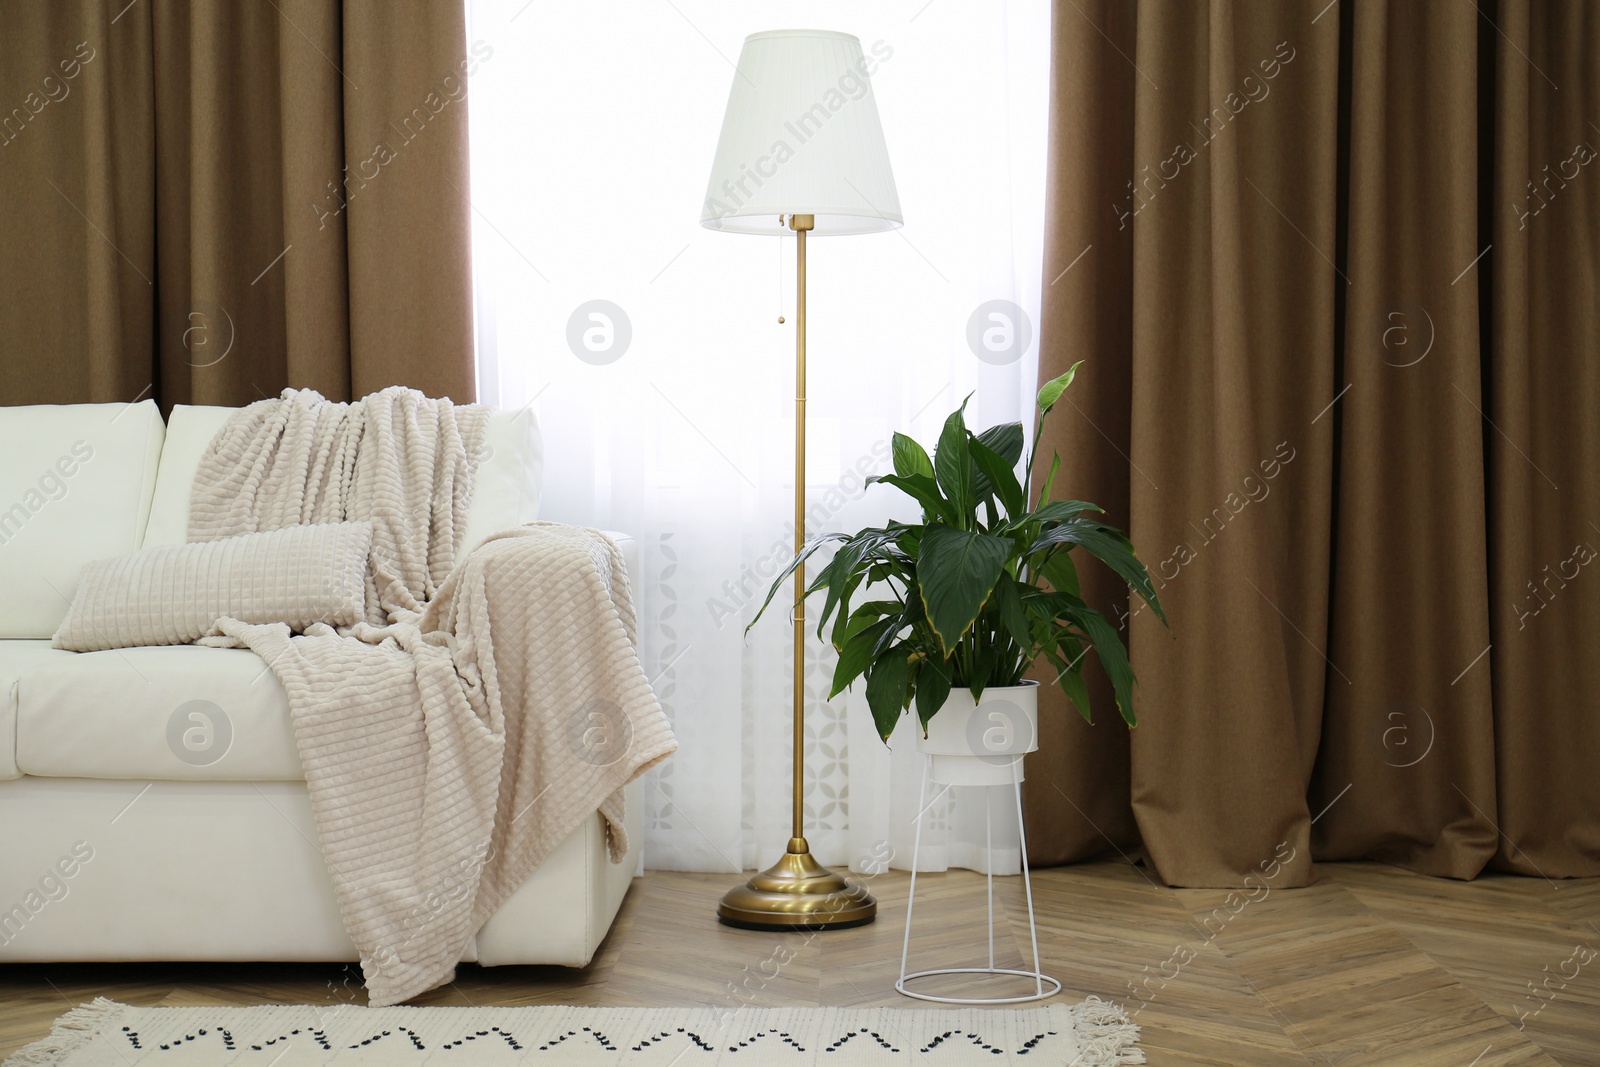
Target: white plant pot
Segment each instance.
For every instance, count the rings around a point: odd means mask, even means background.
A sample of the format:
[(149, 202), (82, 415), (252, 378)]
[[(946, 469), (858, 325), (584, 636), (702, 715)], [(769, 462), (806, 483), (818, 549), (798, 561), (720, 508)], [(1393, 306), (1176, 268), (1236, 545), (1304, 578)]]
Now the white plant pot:
[(1017, 687), (989, 687), (976, 703), (966, 688), (953, 689), (939, 711), (929, 720), (926, 738), (918, 734), (917, 749), (932, 756), (930, 776), (934, 782), (951, 785), (1013, 785), (1024, 781), (1023, 756), (1038, 749), (1037, 712), (1038, 683), (1029, 679)]

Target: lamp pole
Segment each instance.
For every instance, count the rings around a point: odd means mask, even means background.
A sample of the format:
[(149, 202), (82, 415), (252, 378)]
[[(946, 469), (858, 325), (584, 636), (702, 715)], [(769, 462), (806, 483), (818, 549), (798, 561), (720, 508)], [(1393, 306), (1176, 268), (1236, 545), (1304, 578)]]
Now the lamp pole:
[[(806, 475), (806, 265), (807, 235), (814, 225), (814, 215), (790, 215), (788, 224), (797, 236), (797, 253), (794, 520), (796, 557), (803, 551), (806, 538), (805, 519)], [(804, 836), (803, 805), (804, 783), (805, 593), (805, 565), (802, 561), (795, 569), (795, 599), (793, 615), (793, 813), (790, 852), (809, 852)]]
[[(792, 831), (786, 852), (778, 863), (724, 894), (718, 909), (719, 920), (728, 925), (752, 929), (819, 930), (858, 926), (874, 921), (877, 904), (865, 887), (853, 883), (815, 861), (804, 835), (805, 592), (805, 565), (795, 568), (795, 601), (792, 618), (793, 656), (793, 740)], [(813, 214), (790, 214), (787, 225), (797, 237), (797, 257), (794, 522), (796, 555), (803, 551), (805, 540), (806, 438), (806, 235), (816, 226)]]

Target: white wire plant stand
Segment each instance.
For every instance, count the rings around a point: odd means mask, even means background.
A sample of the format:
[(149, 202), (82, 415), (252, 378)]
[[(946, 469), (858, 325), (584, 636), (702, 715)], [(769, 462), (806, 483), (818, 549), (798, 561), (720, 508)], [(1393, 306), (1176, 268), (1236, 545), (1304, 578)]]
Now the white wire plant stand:
[[(1062, 991), (1061, 981), (1042, 972), (1022, 804), (1023, 754), (1034, 749), (1036, 715), (1031, 687), (1027, 693), (988, 690), (981, 701), (943, 723), (943, 739), (937, 726), (950, 710), (948, 705), (929, 721), (929, 738), (917, 741), (924, 753), (900, 973), (894, 988), (905, 996), (933, 1003), (989, 1006), (1028, 1003), (1047, 999)], [(1025, 890), (1033, 970), (996, 966), (993, 864), (986, 878), (988, 948), (987, 966), (947, 967), (908, 971), (923, 823), (930, 805), (927, 796), (930, 780), (943, 786), (966, 785), (984, 786), (985, 854), (992, 858), (993, 792), (1008, 785), (1012, 788), (1019, 829), (1021, 868)], [(945, 975), (1031, 978), (1034, 991), (1020, 995), (984, 997), (942, 996), (909, 988), (910, 981)]]

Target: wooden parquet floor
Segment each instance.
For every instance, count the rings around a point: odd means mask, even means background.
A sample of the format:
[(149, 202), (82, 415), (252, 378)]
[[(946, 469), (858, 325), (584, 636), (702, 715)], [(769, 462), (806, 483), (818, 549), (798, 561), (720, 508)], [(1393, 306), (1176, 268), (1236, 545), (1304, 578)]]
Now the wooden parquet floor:
[[(1376, 864), (1323, 864), (1312, 888), (1245, 892), (1165, 889), (1125, 863), (1097, 863), (1037, 872), (1034, 887), (1044, 969), (1064, 982), (1064, 999), (1097, 994), (1135, 1011), (1150, 1064), (1273, 1065), (1600, 1065), (1600, 879), (1559, 882), (1491, 875), (1470, 883), (1430, 879)], [(596, 960), (583, 971), (544, 967), (462, 968), (455, 982), (418, 1001), (444, 1005), (858, 1005), (919, 1006), (895, 993), (908, 877), (897, 871), (872, 880), (881, 915), (873, 926), (823, 934), (778, 935), (729, 929), (714, 922), (714, 904), (732, 876), (652, 872), (634, 888)], [(290, 964), (121, 964), (117, 965), (16, 965), (0, 968), (0, 1056), (46, 1033), (53, 1017), (96, 994), (145, 1005), (362, 1002), (358, 972), (351, 966)], [(920, 878), (912, 968), (978, 964), (986, 957), (982, 878), (966, 871)], [(1029, 949), (1021, 879), (996, 879), (1000, 965), (1023, 966)]]

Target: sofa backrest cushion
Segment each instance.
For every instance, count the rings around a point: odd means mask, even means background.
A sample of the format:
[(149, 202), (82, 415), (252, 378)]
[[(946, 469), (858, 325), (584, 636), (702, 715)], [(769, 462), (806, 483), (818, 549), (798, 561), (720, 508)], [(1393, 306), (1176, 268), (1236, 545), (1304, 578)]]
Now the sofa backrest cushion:
[(206, 447), (236, 409), (231, 407), (175, 405), (167, 418), (166, 442), (162, 452), (149, 521), (141, 547), (187, 543), (190, 491)]
[[(542, 476), (542, 445), (536, 419), (530, 408), (519, 412), (493, 411), (489, 419), (463, 546), (463, 555), (496, 531), (536, 520)], [(206, 447), (236, 409), (227, 407), (176, 405), (170, 415), (150, 517), (142, 546), (184, 543), (187, 539), (190, 491)]]
[(164, 438), (164, 425), (154, 401), (134, 403), (0, 407), (0, 604), (0, 638), (44, 638), (52, 635), (66, 614), (76, 589), (80, 570), (88, 562), (133, 551), (140, 546), (152, 504), (152, 495)]
[(464, 555), (493, 533), (538, 519), (543, 467), (542, 441), (536, 417), (530, 407), (518, 411), (493, 410), (486, 428), (484, 453), (480, 460), (463, 546)]

